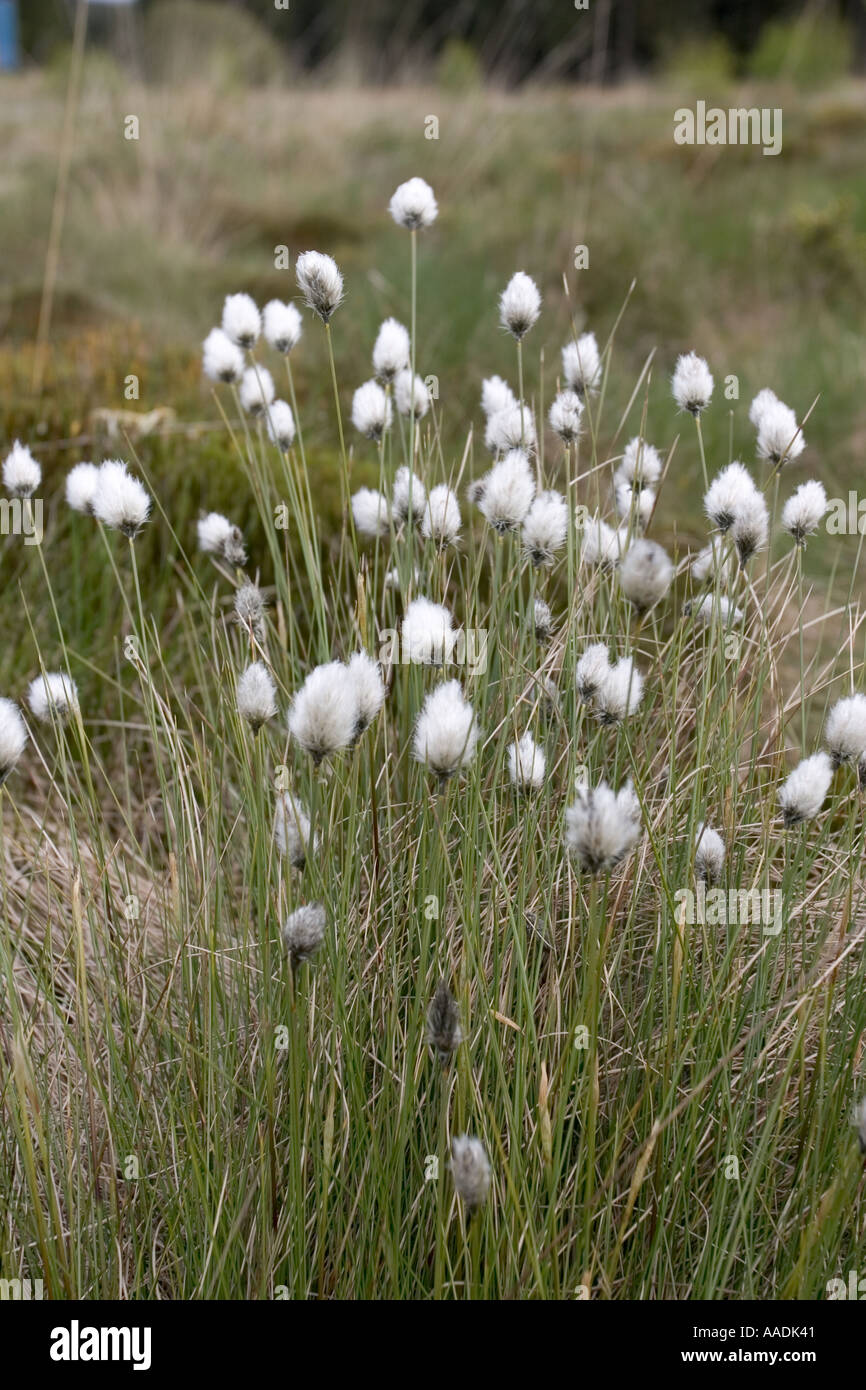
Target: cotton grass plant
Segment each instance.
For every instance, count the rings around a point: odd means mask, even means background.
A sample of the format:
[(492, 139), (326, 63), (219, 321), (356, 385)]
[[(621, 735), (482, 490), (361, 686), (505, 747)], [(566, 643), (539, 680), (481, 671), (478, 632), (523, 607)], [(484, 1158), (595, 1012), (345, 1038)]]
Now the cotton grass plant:
[[(574, 333), (528, 273), (518, 271), (489, 315), (515, 339), (515, 384), (467, 363), (483, 390), (472, 431), (458, 457), (443, 451), (424, 326), (436, 312), (418, 277), (417, 236), (440, 237), (434, 191), (414, 178), (393, 194), (396, 282), (402, 265), (407, 298), (371, 343), (373, 379), (342, 381), (334, 323), (351, 311), (351, 286), (326, 251), (306, 251), (295, 267), (306, 316), (293, 304), (231, 295), (203, 347), (203, 371), (261, 523), (257, 543), (222, 513), (205, 510), (191, 536), (174, 532), (172, 497), (151, 486), (140, 458), (86, 462), (43, 484), (16, 443), (3, 470), (8, 489), (53, 488), (69, 503), (50, 523), (95, 553), (116, 626), (117, 664), (102, 671), (67, 636), (51, 538), (28, 559), (52, 636), (37, 643), (29, 608), (20, 616), (28, 667), (0, 699), (2, 1118), (6, 1179), (0, 1196), (2, 1273), (43, 1279), (48, 1297), (814, 1298), (838, 1272), (866, 1260), (861, 1151), (864, 1137), (863, 636), (856, 575), (839, 598), (809, 580), (809, 545), (825, 513), (817, 479), (780, 507), (772, 479), (810, 462), (801, 429), (769, 391), (751, 423), (735, 408), (731, 434), (746, 462), (704, 454), (701, 415), (721, 407), (708, 363), (691, 352), (674, 367), (668, 439), (645, 440), (646, 399), (664, 383), (627, 383), (628, 419), (606, 408), (621, 318)], [(343, 520), (338, 536), (323, 535), (307, 447), (327, 409), (330, 446), (339, 452)], [(314, 328), (326, 334), (329, 370), (300, 411), (293, 371)], [(687, 538), (677, 530), (677, 491), (699, 477), (706, 495), (707, 534)], [(158, 543), (172, 570), (171, 605), (156, 601), (160, 572), (137, 553)], [(780, 894), (781, 916), (752, 921), (741, 898)], [(561, 347), (561, 373), (545, 381), (528, 349)], [(699, 433), (682, 432), (676, 408), (693, 414)], [(711, 887), (739, 905), (721, 915)]]

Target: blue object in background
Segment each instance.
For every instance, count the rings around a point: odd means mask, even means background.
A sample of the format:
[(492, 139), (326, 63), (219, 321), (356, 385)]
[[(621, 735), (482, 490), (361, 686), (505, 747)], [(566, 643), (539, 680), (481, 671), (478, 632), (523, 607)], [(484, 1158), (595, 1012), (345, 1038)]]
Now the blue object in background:
[(0, 70), (15, 70), (19, 65), (18, 26), (18, 11), (17, 0), (0, 0)]

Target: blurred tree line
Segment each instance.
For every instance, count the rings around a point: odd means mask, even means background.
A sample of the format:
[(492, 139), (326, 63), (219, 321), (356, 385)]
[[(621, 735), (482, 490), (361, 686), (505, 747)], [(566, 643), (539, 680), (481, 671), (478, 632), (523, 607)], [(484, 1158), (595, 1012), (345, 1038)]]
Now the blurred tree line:
[[(734, 67), (757, 46), (775, 20), (782, 45), (786, 24), (799, 18), (813, 22), (812, 35), (843, 20), (852, 64), (866, 65), (866, 0), (676, 0), (184, 0), (138, 0), (133, 9), (92, 4), (90, 15), (90, 42), (126, 43), (155, 11), (200, 11), (204, 23), (209, 12), (234, 10), (250, 16), (290, 50), (294, 64), (306, 70), (331, 65), (350, 53), (366, 76), (386, 80), (407, 66), (424, 67), (445, 54), (462, 55), (465, 70), (475, 63), (479, 75), (491, 74), (511, 82), (531, 76), (611, 81), (663, 63), (682, 45), (720, 45)], [(26, 57), (43, 62), (70, 34), (75, 0), (20, 0), (21, 42)]]

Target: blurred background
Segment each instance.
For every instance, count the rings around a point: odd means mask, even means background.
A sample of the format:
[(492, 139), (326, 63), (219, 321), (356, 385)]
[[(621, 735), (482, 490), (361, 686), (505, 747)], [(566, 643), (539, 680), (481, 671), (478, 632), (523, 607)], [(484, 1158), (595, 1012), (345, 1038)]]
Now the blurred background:
[[(531, 272), (545, 293), (545, 312), (529, 343), (528, 384), (537, 402), (552, 397), (561, 346), (574, 328), (593, 327), (604, 342), (625, 301), (611, 386), (611, 418), (617, 421), (651, 352), (647, 434), (666, 447), (680, 427), (666, 385), (677, 352), (693, 348), (707, 356), (718, 381), (737, 375), (741, 401), (718, 403), (705, 422), (712, 464), (754, 451), (747, 403), (769, 384), (803, 416), (818, 396), (798, 477), (821, 475), (832, 495), (856, 484), (866, 446), (864, 317), (866, 290), (866, 3), (781, 0), (591, 0), (584, 10), (566, 0), (316, 0), (139, 0), (126, 3), (0, 0), (0, 130), (4, 152), (0, 212), (0, 359), (4, 444), (17, 435), (40, 448), (48, 483), (76, 460), (106, 451), (106, 431), (133, 428), (152, 474), (173, 476), (177, 515), (230, 504), (237, 484), (212, 394), (200, 378), (199, 347), (228, 292), (246, 289), (260, 300), (295, 295), (294, 272), (275, 265), (275, 247), (334, 254), (346, 276), (347, 298), (334, 327), (344, 395), (370, 375), (369, 352), (380, 319), (408, 316), (408, 248), (385, 212), (393, 187), (415, 173), (434, 184), (441, 218), (420, 244), (419, 369), (439, 378), (443, 439), (453, 462), (477, 413), (481, 378), (497, 370), (513, 376), (512, 346), (498, 328), (496, 297), (515, 268)], [(677, 146), (672, 113), (697, 102), (781, 108), (784, 149), (773, 159), (754, 147)], [(333, 442), (321, 336), (309, 322), (296, 365), (307, 430), (325, 498), (330, 487)], [(687, 488), (664, 524), (701, 535), (699, 490)], [(691, 439), (680, 466), (687, 481), (697, 474)], [(589, 268), (575, 269), (575, 246), (588, 247)], [(626, 427), (636, 433), (644, 400), (640, 394)]]

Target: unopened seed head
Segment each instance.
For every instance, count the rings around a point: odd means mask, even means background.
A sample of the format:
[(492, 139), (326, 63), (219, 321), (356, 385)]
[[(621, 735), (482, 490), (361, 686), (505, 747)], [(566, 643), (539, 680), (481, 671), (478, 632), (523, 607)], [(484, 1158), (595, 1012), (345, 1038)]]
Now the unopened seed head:
[(236, 591), (234, 601), (235, 620), (254, 637), (259, 639), (264, 635), (265, 625), (265, 598), (260, 588), (252, 583), (244, 583)]
[(284, 944), (294, 969), (313, 958), (322, 945), (327, 924), (327, 915), (322, 904), (314, 903), (299, 907), (289, 914), (284, 925), (282, 935)]
[(426, 1024), (427, 1043), (442, 1066), (447, 1066), (463, 1039), (459, 1008), (453, 994), (445, 981), (440, 981), (428, 1009)]
[(476, 1211), (484, 1204), (489, 1190), (491, 1178), (491, 1168), (483, 1145), (479, 1139), (466, 1135), (453, 1138), (451, 1165), (456, 1191), (470, 1214)]

